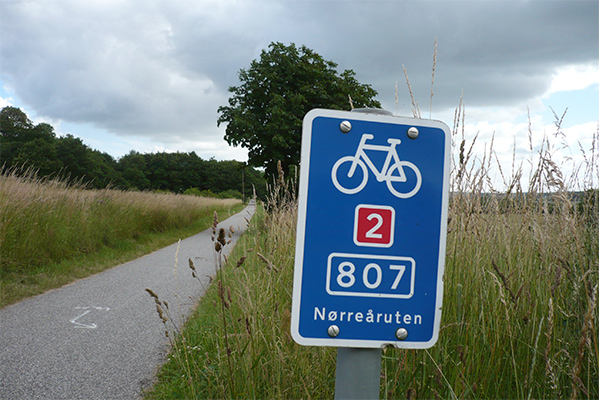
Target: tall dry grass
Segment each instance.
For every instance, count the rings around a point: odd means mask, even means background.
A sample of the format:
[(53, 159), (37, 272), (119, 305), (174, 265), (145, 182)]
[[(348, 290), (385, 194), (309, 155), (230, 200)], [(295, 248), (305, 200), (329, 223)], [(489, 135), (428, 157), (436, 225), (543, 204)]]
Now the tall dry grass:
[(37, 178), (32, 172), (24, 175), (9, 171), (0, 173), (0, 253), (3, 270), (21, 269), (46, 263), (59, 261), (77, 255), (94, 252), (103, 246), (114, 246), (119, 240), (134, 239), (145, 232), (159, 232), (188, 225), (215, 207), (226, 208), (239, 204), (240, 200), (219, 200), (172, 194), (163, 194), (105, 189), (101, 190), (89, 190), (79, 185), (71, 185), (63, 180)]
[[(419, 356), (400, 355), (401, 364), (389, 360), (386, 364), (397, 377), (402, 369), (421, 369), (420, 362), (428, 363), (430, 377), (421, 380), (397, 378), (386, 390), (398, 397), (401, 393), (397, 386), (412, 389), (420, 396), (443, 397), (524, 398), (598, 398), (598, 188), (593, 186), (598, 183), (598, 132), (592, 133), (595, 137), (592, 148), (584, 155), (584, 163), (571, 169), (574, 173), (569, 177), (553, 157), (556, 141), (561, 141), (561, 125), (558, 119), (555, 133), (545, 137), (538, 149), (527, 162), (534, 167), (526, 178), (515, 160), (510, 173), (501, 170), (491, 142), (484, 154), (474, 154), (474, 140), (469, 144), (464, 137), (464, 105), (457, 109), (453, 130), (454, 154), (444, 290), (444, 310), (439, 343), (421, 360)], [(505, 190), (495, 190), (490, 177), (497, 172), (504, 178)]]
[[(87, 255), (95, 254), (103, 249), (120, 249), (151, 233), (168, 232), (190, 226), (205, 218), (208, 226), (214, 210), (226, 211), (237, 205), (241, 205), (241, 201), (203, 198), (195, 196), (105, 189), (101, 190), (89, 190), (80, 185), (57, 179), (43, 179), (30, 172), (4, 171), (0, 174), (0, 306), (10, 299), (17, 300), (25, 295), (37, 293), (54, 285), (48, 276), (61, 275), (55, 284), (59, 285), (82, 275), (69, 278), (76, 266), (68, 266), (63, 272), (61, 263)], [(41, 280), (43, 287), (35, 288)]]

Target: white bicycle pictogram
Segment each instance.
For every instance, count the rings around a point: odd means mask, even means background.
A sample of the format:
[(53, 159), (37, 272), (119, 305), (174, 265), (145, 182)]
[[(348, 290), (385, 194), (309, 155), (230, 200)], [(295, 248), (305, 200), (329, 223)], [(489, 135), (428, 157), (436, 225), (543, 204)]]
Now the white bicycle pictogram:
[[(366, 185), (368, 181), (368, 172), (367, 167), (369, 167), (379, 182), (385, 181), (390, 192), (396, 197), (405, 199), (413, 196), (419, 191), (422, 181), (420, 170), (411, 162), (400, 160), (396, 147), (401, 143), (400, 139), (391, 138), (387, 140), (390, 145), (388, 146), (366, 144), (367, 140), (373, 139), (374, 135), (366, 133), (362, 135), (357, 149), (355, 155), (341, 157), (334, 165), (331, 172), (332, 180), (336, 188), (341, 192), (347, 194), (355, 194), (361, 191)], [(359, 185), (355, 187), (345, 187), (340, 184), (338, 178), (338, 170), (341, 165), (349, 162), (351, 163), (347, 176), (349, 178), (353, 178), (357, 170), (357, 165), (360, 166), (363, 176)], [(416, 176), (416, 182), (414, 187), (410, 191), (398, 190), (392, 184), (397, 182), (404, 183), (408, 181), (404, 168), (406, 167), (410, 168)], [(388, 152), (381, 171), (377, 169), (369, 157), (365, 150)]]

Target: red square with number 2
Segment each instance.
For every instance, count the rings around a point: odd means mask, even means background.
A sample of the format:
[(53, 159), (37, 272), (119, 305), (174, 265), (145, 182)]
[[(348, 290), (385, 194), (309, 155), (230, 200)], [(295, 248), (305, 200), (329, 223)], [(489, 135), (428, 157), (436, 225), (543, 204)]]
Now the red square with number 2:
[(389, 206), (369, 205), (361, 204), (356, 207), (355, 213), (354, 234), (354, 241), (357, 246), (380, 247), (392, 247), (394, 239), (395, 209)]

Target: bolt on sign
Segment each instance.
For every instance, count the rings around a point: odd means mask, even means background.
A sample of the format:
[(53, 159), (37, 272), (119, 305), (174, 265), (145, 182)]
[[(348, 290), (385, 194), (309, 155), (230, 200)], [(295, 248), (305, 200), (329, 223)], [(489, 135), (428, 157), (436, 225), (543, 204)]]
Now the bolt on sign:
[(399, 117), (383, 114), (314, 109), (306, 115), (303, 122), (299, 202), (291, 329), (294, 340), (303, 345), (374, 348), (391, 345), (401, 348), (429, 348), (437, 341), (441, 317), (449, 187), (450, 153), (451, 139), (448, 127), (440, 121)]

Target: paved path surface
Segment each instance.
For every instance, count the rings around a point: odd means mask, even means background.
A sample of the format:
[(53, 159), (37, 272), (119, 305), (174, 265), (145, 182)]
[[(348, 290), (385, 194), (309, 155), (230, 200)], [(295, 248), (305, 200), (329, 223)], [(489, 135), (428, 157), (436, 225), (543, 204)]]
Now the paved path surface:
[[(207, 276), (215, 274), (214, 249), (209, 230), (138, 259), (41, 295), (23, 301), (0, 310), (0, 399), (138, 399), (142, 391), (150, 386), (157, 368), (165, 361), (168, 343), (153, 300), (144, 289), (150, 288), (162, 299), (168, 302), (171, 310), (179, 308), (175, 315), (188, 315), (208, 284)], [(254, 211), (252, 204), (242, 212), (219, 224), (227, 230), (232, 225), (235, 230), (234, 241), (245, 228)], [(193, 260), (199, 275), (205, 281), (204, 285), (192, 278), (188, 263), (189, 257)], [(224, 251), (229, 251), (234, 247), (232, 242)]]

